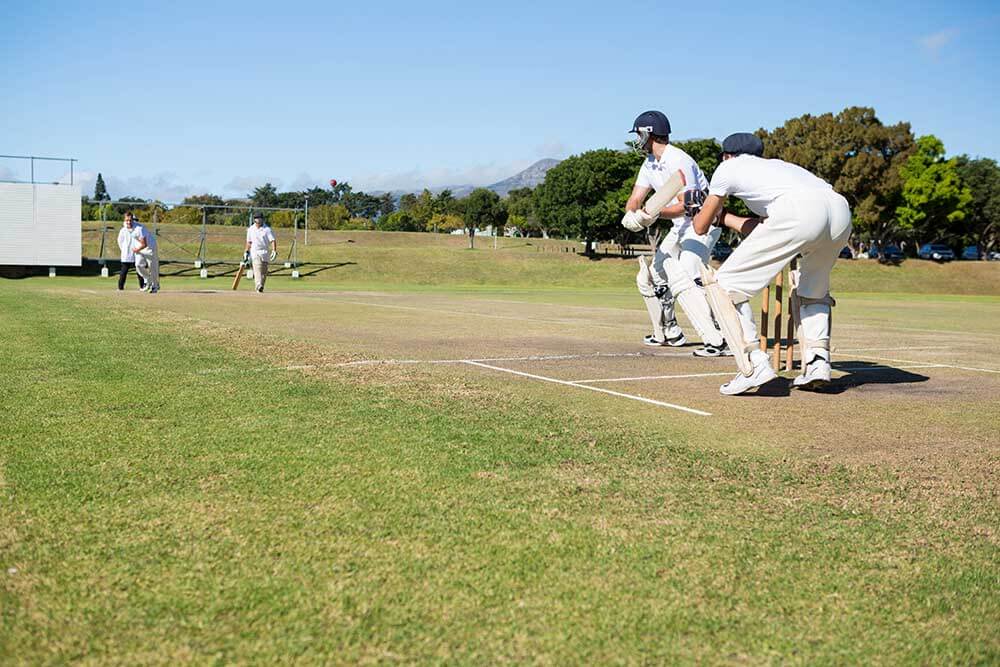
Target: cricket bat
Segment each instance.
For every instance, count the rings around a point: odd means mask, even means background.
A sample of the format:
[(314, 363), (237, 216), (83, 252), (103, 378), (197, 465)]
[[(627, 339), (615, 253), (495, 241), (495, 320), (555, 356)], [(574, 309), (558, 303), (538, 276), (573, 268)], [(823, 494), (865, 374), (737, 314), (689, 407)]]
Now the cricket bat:
[(654, 218), (658, 217), (662, 209), (668, 205), (685, 186), (683, 179), (679, 171), (675, 171), (665, 183), (651, 196), (646, 201), (643, 208), (646, 213)]
[(239, 284), (244, 272), (246, 265), (244, 261), (241, 261), (238, 269), (234, 278), (232, 285), (232, 290), (237, 290)]

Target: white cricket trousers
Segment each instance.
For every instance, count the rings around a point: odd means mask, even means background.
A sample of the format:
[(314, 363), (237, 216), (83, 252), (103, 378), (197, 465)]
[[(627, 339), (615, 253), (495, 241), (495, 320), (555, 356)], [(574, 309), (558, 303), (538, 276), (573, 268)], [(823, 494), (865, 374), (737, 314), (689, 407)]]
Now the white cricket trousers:
[(267, 278), (269, 263), (267, 256), (256, 255), (252, 257), (252, 263), (255, 283), (255, 287), (259, 292), (263, 289)]
[(135, 254), (135, 267), (136, 271), (144, 280), (148, 288), (158, 290), (160, 285), (159, 276), (159, 269), (158, 254), (156, 250), (147, 247)]
[[(840, 251), (848, 242), (852, 230), (851, 211), (845, 198), (831, 189), (803, 189), (782, 196), (769, 206), (767, 219), (748, 235), (716, 273), (718, 283), (729, 292), (740, 314), (746, 340), (750, 343), (758, 339), (752, 310), (746, 301), (765, 287), (796, 255), (801, 254), (798, 293), (802, 298), (819, 299), (826, 297), (830, 289), (830, 274)], [(826, 304), (803, 304), (799, 313), (803, 336), (808, 341), (826, 341), (828, 350), (830, 309)]]

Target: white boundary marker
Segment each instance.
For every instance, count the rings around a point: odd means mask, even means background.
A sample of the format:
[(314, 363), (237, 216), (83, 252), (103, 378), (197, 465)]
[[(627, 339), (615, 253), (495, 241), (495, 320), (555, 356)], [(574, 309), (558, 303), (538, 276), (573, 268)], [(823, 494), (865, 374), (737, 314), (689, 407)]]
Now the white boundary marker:
[(598, 392), (638, 401), (657, 406), (674, 409), (701, 416), (711, 416), (711, 413), (671, 403), (654, 400), (639, 396), (587, 385), (514, 370), (470, 360), (463, 362), (470, 365), (538, 380)]

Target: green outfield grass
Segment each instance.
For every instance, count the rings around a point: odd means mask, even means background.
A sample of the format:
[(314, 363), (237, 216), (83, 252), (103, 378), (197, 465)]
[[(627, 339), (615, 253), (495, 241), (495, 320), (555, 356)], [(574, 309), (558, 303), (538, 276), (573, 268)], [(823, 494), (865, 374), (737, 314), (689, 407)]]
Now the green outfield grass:
[[(580, 250), (580, 244), (572, 241), (505, 238), (499, 240), (500, 248), (494, 251), (490, 237), (478, 237), (476, 250), (470, 250), (465, 236), (419, 233), (407, 233), (311, 231), (309, 246), (303, 245), (300, 231), (298, 261), (306, 264), (301, 271), (309, 276), (301, 285), (371, 288), (376, 285), (408, 290), (414, 286), (548, 289), (554, 287), (615, 290), (634, 284), (635, 260), (599, 256), (593, 260), (565, 250)], [(834, 271), (833, 282), (837, 293), (856, 292), (927, 294), (1000, 295), (1000, 262), (953, 262), (945, 265), (912, 259), (895, 268), (869, 260), (840, 260)], [(160, 255), (166, 258), (187, 259), (189, 267), (197, 255), (199, 228), (180, 225), (161, 226)], [(238, 262), (242, 254), (243, 228), (210, 226), (206, 258)], [(84, 236), (84, 254), (90, 258), (99, 256), (99, 235), (87, 232)], [(275, 229), (281, 250), (278, 264), (285, 261), (293, 230)], [(118, 252), (113, 237), (108, 237), (104, 257), (117, 258)], [(180, 265), (165, 266), (165, 272), (178, 271)], [(84, 228), (93, 229), (93, 223), (87, 223)]]
[[(628, 311), (623, 341), (643, 329), (627, 263), (550, 257), (537, 270), (577, 287), (543, 288), (521, 274), (460, 288), (400, 282), (403, 268), (378, 270), (359, 242), (354, 261), (373, 269), (374, 289), (395, 285), (394, 303), (523, 313), (524, 322), (498, 320), (472, 345), (462, 319), (384, 320), (412, 312), (351, 310), (339, 302), (278, 295), (183, 295), (183, 290), (221, 281), (167, 280), (162, 295), (109, 294), (110, 282), (91, 277), (0, 281), (0, 325), (5, 333), (0, 392), (4, 412), (0, 478), (0, 662), (18, 664), (215, 662), (644, 664), (669, 662), (843, 664), (985, 664), (1000, 661), (997, 508), (996, 381), (984, 375), (979, 399), (953, 375), (893, 397), (888, 385), (815, 403), (797, 396), (768, 404), (768, 421), (740, 422), (764, 408), (722, 401), (713, 420), (625, 405), (588, 392), (562, 394), (542, 385), (439, 367), (306, 373), (285, 366), (291, 361), (394, 354), (377, 345), (419, 346), (449, 334), (480, 352), (517, 350), (519, 337), (536, 345), (552, 326), (530, 320), (567, 303), (597, 314), (592, 326), (569, 327), (574, 341), (618, 341), (612, 325)], [(849, 332), (864, 327), (962, 328), (989, 338), (1000, 316), (998, 298), (855, 295), (837, 318)], [(321, 296), (337, 279), (277, 280), (272, 285)], [(497, 276), (517, 262), (483, 251), (484, 275)], [(906, 282), (946, 273), (914, 263), (899, 270)], [(851, 440), (876, 451), (853, 459), (831, 443)], [(851, 285), (878, 267), (857, 264), (840, 269)], [(954, 445), (941, 450), (928, 432), (943, 423)], [(444, 263), (443, 282), (462, 281), (466, 266)], [(443, 257), (474, 257), (459, 248), (437, 248)], [(882, 429), (857, 416), (881, 412)], [(895, 451), (907, 441), (927, 443), (909, 453)], [(391, 257), (415, 257), (404, 244)], [(583, 289), (597, 270), (599, 289)]]

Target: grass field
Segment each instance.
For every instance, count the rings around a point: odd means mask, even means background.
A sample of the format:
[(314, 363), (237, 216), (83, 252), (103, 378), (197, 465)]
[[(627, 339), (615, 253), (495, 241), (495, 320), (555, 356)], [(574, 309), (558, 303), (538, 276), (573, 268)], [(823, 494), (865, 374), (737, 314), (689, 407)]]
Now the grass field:
[(339, 247), (332, 232), (310, 261), (343, 265), (296, 282), (277, 275), (265, 295), (228, 291), (227, 279), (167, 278), (161, 294), (115, 293), (110, 281), (86, 276), (0, 281), (0, 322), (6, 335), (0, 394), (5, 411), (0, 467), (0, 663), (418, 663), (657, 664), (670, 662), (840, 664), (988, 664), (1000, 661), (1000, 427), (1000, 364), (1000, 266), (844, 263), (836, 268), (835, 385), (824, 394), (789, 392), (784, 381), (759, 396), (722, 398), (717, 388), (733, 371), (728, 360), (695, 360), (687, 350), (650, 350), (637, 344), (649, 324), (634, 289), (630, 260), (593, 261), (527, 247), (469, 252), (453, 240), (413, 247), (401, 236), (358, 236)]

